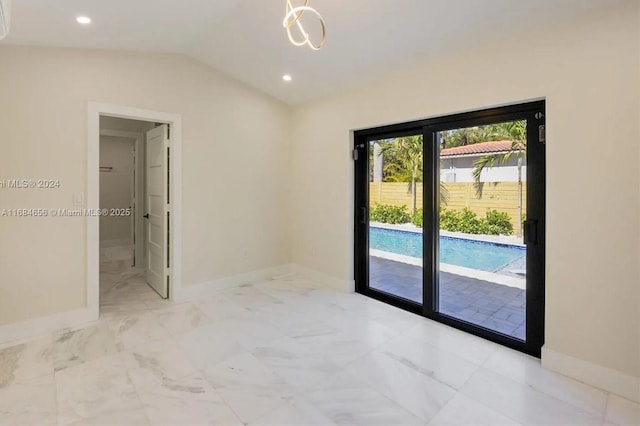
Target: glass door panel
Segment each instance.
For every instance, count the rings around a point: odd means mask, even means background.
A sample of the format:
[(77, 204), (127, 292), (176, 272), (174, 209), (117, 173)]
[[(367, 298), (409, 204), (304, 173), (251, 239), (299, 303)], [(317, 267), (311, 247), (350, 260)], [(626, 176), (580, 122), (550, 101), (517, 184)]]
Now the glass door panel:
[(438, 132), (436, 137), (439, 148), (439, 196), (437, 260), (438, 288), (437, 308), (439, 313), (522, 341), (526, 341), (526, 309), (527, 255), (523, 239), (527, 192), (527, 120), (518, 120), (481, 126), (454, 129)]
[(368, 256), (369, 270), (369, 288), (402, 299), (419, 304), (423, 302), (423, 241), (422, 228), (423, 196), (423, 135), (411, 135), (400, 137), (376, 140), (368, 142), (369, 164), (368, 198), (369, 222), (368, 234), (369, 248)]
[(545, 215), (546, 161), (545, 102), (537, 101), (355, 131), (354, 136), (354, 278), (357, 292), (430, 319), (538, 357), (544, 344), (545, 280)]

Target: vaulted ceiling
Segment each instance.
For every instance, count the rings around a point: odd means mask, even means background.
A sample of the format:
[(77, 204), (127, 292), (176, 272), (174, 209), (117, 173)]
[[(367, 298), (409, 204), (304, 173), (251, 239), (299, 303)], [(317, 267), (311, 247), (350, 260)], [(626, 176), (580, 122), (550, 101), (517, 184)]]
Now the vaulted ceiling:
[[(426, 61), (451, 50), (472, 47), (495, 39), (509, 37), (524, 31), (542, 30), (591, 9), (608, 6), (623, 0), (311, 0), (311, 4), (324, 16), (329, 31), (325, 48), (318, 52), (290, 45), (282, 25), (286, 0), (13, 0), (11, 32), (0, 44), (36, 45), (181, 53), (190, 56), (290, 104), (305, 102), (382, 77), (391, 70)], [(89, 15), (93, 21), (89, 26), (81, 26), (74, 21), (78, 15)], [(305, 16), (307, 27), (314, 33), (316, 22)], [(291, 83), (282, 82), (281, 76), (287, 73), (294, 77)], [(300, 5), (304, 0), (291, 0)]]

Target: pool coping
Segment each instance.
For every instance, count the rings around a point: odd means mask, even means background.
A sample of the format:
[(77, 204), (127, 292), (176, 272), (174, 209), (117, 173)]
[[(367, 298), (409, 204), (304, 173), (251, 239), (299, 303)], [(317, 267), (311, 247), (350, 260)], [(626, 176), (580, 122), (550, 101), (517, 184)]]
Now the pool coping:
[[(499, 245), (503, 245), (514, 246), (520, 248), (526, 248), (526, 245), (521, 242), (523, 238), (515, 236), (470, 234), (465, 233), (440, 230), (440, 236), (462, 239)], [(423, 234), (423, 229), (410, 223), (402, 224), (389, 224), (378, 222), (370, 222), (370, 227), (415, 233)]]
[[(505, 286), (526, 290), (526, 279), (507, 276), (490, 272), (443, 263), (440, 263), (440, 271), (470, 278), (477, 279)], [(420, 267), (423, 267), (423, 260), (419, 258), (373, 249), (369, 249), (370, 256), (376, 257)]]

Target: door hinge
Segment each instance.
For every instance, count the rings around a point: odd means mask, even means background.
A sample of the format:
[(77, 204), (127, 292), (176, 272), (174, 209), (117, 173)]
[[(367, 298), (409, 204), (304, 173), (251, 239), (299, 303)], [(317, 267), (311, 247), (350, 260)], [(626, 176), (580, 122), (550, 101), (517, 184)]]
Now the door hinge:
[(364, 144), (360, 144), (355, 146), (352, 152), (352, 157), (354, 161), (355, 161), (359, 159), (359, 154), (358, 149), (360, 148), (364, 148), (365, 145)]
[(539, 125), (539, 142), (541, 143), (545, 143), (546, 145), (546, 126), (544, 125)]

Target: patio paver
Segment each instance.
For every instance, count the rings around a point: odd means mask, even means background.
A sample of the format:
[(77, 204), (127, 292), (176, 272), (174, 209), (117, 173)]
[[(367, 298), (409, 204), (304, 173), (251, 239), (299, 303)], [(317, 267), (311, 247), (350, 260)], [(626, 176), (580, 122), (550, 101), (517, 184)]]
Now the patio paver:
[[(440, 312), (447, 315), (514, 337), (524, 340), (526, 331), (526, 295), (524, 290), (476, 279), (440, 272)], [(417, 266), (371, 256), (370, 261), (370, 286), (375, 289), (399, 296), (417, 302), (422, 302), (422, 268)]]

